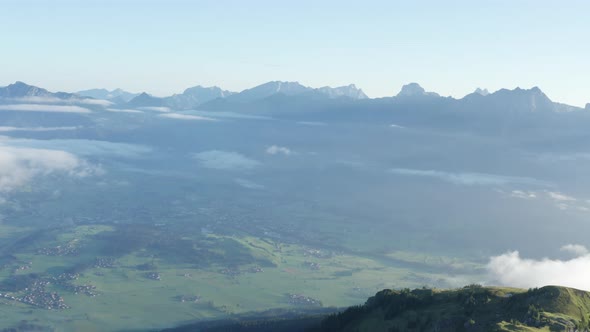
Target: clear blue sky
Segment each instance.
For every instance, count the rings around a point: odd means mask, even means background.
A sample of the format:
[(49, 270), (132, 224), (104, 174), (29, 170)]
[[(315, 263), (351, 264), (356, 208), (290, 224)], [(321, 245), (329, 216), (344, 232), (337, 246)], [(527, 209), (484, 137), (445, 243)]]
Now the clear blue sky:
[(20, 80), (54, 90), (72, 91), (97, 87), (122, 88), (136, 92), (145, 91), (158, 95), (167, 95), (193, 85), (218, 85), (229, 90), (240, 90), (271, 80), (297, 81), (313, 87), (354, 83), (372, 97), (395, 95), (404, 83), (417, 81), (428, 90), (459, 97), (479, 87), (491, 89), (540, 86), (553, 100), (582, 105), (590, 101), (590, 0), (556, 1), (540, 0), (438, 1), (369, 1), (323, 0), (273, 1), (251, 0), (138, 1), (124, 0), (114, 1), (0, 0), (0, 86)]

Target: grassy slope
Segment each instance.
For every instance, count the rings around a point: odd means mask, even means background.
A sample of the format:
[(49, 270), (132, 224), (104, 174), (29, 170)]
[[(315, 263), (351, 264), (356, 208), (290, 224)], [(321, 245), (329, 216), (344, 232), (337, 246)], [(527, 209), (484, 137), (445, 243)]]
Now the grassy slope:
[(554, 331), (567, 330), (588, 321), (590, 310), (590, 294), (583, 291), (562, 287), (549, 286), (528, 291), (505, 288), (466, 287), (462, 289), (446, 291), (417, 290), (409, 291), (397, 291), (385, 290), (370, 298), (364, 306), (354, 307), (338, 315), (331, 316), (325, 320), (317, 331), (471, 331)]
[(525, 290), (510, 288), (470, 286), (453, 290), (437, 290), (423, 289), (395, 291), (385, 289), (369, 299), (365, 305), (352, 307), (339, 314), (329, 315), (319, 323), (320, 319), (316, 316), (287, 319), (250, 319), (233, 322), (221, 323), (215, 326), (193, 325), (168, 331), (193, 331), (197, 326), (199, 331), (217, 332), (222, 331), (284, 331), (335, 332), (345, 331), (356, 332), (369, 331), (373, 332), (418, 331), (449, 331), (573, 331), (583, 325), (578, 331), (588, 331), (587, 323), (590, 313), (590, 293), (565, 287), (549, 286), (538, 289)]

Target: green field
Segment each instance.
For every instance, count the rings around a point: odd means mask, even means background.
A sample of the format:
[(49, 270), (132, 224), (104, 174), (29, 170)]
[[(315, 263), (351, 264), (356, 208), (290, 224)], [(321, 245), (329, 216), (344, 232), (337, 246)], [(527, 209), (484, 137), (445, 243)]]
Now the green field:
[[(217, 234), (210, 232), (181, 232), (161, 226), (93, 224), (54, 228), (39, 233), (23, 228), (3, 225), (2, 242), (5, 252), (1, 273), (3, 293), (19, 298), (27, 293), (27, 283), (75, 272), (75, 277), (64, 285), (52, 281), (44, 288), (48, 292), (58, 292), (68, 309), (49, 309), (4, 298), (0, 299), (0, 326), (16, 326), (24, 320), (61, 331), (104, 331), (156, 329), (193, 321), (227, 317), (236, 314), (259, 312), (276, 308), (337, 307), (361, 303), (370, 295), (383, 288), (419, 286), (430, 280), (443, 277), (434, 271), (442, 258), (425, 256), (409, 252), (394, 252), (383, 255), (338, 252), (299, 244), (282, 242), (268, 237), (258, 237), (237, 231), (232, 234)], [(288, 294), (295, 294), (317, 301), (309, 305), (289, 299)], [(73, 291), (72, 286), (92, 285), (91, 295)], [(405, 266), (404, 262), (412, 264), (416, 261), (431, 268), (421, 272), (412, 267)], [(11, 240), (29, 235), (27, 244), (15, 246)], [(99, 259), (106, 261), (106, 266), (100, 266)], [(68, 249), (57, 254), (55, 248)], [(22, 287), (15, 287), (14, 283), (23, 283)]]

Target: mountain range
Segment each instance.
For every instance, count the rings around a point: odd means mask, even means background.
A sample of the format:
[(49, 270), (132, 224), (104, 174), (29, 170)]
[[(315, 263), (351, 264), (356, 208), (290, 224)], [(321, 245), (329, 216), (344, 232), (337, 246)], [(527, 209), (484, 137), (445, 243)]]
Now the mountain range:
[(76, 93), (58, 92), (54, 93), (42, 88), (19, 82), (0, 88), (0, 103), (17, 102), (42, 102), (49, 98), (54, 98), (53, 102), (72, 102), (83, 99), (95, 99), (106, 100), (115, 108), (165, 107), (174, 110), (236, 111), (279, 114), (283, 116), (293, 116), (297, 114), (331, 114), (337, 110), (342, 117), (374, 117), (384, 110), (397, 110), (402, 119), (415, 117), (417, 111), (421, 114), (440, 115), (448, 112), (470, 116), (475, 112), (481, 115), (500, 113), (509, 114), (533, 113), (542, 114), (590, 110), (590, 103), (582, 108), (554, 102), (538, 87), (527, 89), (502, 89), (492, 93), (480, 88), (462, 98), (443, 97), (434, 92), (429, 92), (416, 83), (405, 84), (396, 96), (371, 99), (353, 84), (334, 88), (330, 87), (312, 88), (293, 82), (272, 81), (240, 92), (227, 91), (217, 87), (207, 87), (197, 86), (188, 88), (181, 93), (165, 97), (156, 97), (145, 92), (137, 94), (118, 89), (110, 91), (105, 89), (95, 89), (80, 91)]
[(139, 95), (138, 93), (133, 93), (125, 91), (118, 88), (111, 91), (104, 89), (94, 89), (78, 91), (77, 94), (82, 96), (91, 98), (108, 100), (117, 103), (124, 103), (128, 102)]
[(0, 98), (9, 99), (25, 99), (34, 97), (43, 98), (72, 99), (71, 98), (79, 97), (75, 94), (63, 92), (52, 93), (45, 89), (34, 86), (32, 86), (20, 81), (14, 83), (5, 87), (0, 87)]

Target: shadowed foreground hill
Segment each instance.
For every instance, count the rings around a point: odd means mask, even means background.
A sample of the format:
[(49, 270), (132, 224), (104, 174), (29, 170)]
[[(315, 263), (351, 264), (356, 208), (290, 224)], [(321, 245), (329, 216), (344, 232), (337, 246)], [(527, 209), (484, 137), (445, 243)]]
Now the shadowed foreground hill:
[(550, 286), (526, 291), (506, 288), (491, 288), (473, 285), (457, 290), (440, 290), (423, 289), (395, 291), (385, 289), (369, 299), (365, 305), (350, 308), (340, 314), (332, 315), (325, 319), (319, 328), (312, 330), (317, 332), (338, 331), (489, 331), (587, 331), (590, 311), (590, 293), (569, 288)]
[(384, 290), (369, 298), (364, 305), (351, 307), (341, 313), (324, 316), (313, 316), (292, 318), (250, 319), (238, 322), (218, 323), (213, 325), (199, 324), (172, 329), (168, 331), (289, 331), (330, 332), (341, 331), (360, 332), (435, 331), (439, 332), (466, 331), (589, 331), (590, 301), (590, 293), (570, 288), (551, 286), (526, 290), (507, 288), (486, 287), (471, 285), (457, 290), (407, 289), (398, 291), (394, 290)]

